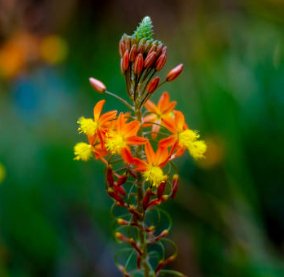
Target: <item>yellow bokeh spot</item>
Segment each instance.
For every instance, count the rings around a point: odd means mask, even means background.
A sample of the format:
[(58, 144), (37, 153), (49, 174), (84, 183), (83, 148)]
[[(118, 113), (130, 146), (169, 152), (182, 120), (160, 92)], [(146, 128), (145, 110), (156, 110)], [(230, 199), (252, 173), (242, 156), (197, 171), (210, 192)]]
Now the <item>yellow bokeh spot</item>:
[(92, 146), (89, 144), (82, 142), (78, 143), (74, 146), (74, 152), (75, 156), (74, 160), (80, 160), (85, 161), (89, 160), (92, 156)]
[(113, 154), (120, 154), (122, 149), (127, 146), (124, 138), (121, 134), (114, 132), (109, 132), (107, 135), (107, 137), (105, 143), (106, 149), (112, 153)]
[(66, 58), (67, 54), (68, 51), (66, 42), (60, 37), (56, 35), (51, 35), (42, 39), (40, 46), (40, 53), (43, 60), (50, 64), (56, 64), (61, 62)]
[(83, 133), (90, 136), (95, 134), (96, 130), (97, 130), (97, 126), (98, 124), (93, 119), (89, 118), (82, 117), (76, 122), (80, 125), (78, 129), (79, 133)]
[(143, 176), (145, 180), (150, 182), (154, 186), (156, 187), (159, 186), (162, 181), (166, 181), (164, 180), (168, 177), (167, 176), (163, 174), (163, 172), (161, 168), (157, 166), (149, 166), (148, 170), (143, 173)]
[(0, 165), (0, 183), (2, 183), (5, 178), (6, 174), (6, 171), (3, 165), (1, 163)]

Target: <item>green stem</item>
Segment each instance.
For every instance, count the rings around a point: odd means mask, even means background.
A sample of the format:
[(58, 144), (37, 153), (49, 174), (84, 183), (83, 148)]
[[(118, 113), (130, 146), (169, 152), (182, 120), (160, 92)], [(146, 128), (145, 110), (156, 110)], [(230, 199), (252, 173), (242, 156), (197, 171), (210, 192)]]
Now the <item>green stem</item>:
[[(141, 260), (141, 264), (142, 268), (144, 271), (144, 277), (150, 277), (155, 276), (152, 272), (151, 268), (148, 262), (147, 243), (147, 239), (146, 235), (144, 219), (145, 219), (145, 212), (143, 206), (144, 190), (143, 183), (144, 185), (143, 179), (141, 174), (138, 175), (136, 186), (137, 184), (137, 208), (138, 212), (142, 215), (138, 222), (139, 226), (139, 236), (140, 246), (142, 251)], [(135, 112), (136, 118), (141, 124), (142, 122), (142, 113), (141, 109), (137, 105), (135, 108)], [(138, 158), (142, 158), (143, 154), (143, 149), (140, 145), (137, 152), (137, 154)], [(140, 130), (140, 133), (137, 135), (142, 135)]]

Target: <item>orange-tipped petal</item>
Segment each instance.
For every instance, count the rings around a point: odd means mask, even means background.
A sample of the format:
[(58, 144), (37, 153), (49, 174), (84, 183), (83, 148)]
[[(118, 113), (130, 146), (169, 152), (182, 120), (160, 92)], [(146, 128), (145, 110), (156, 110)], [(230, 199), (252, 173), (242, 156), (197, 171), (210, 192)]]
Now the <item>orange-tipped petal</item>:
[(147, 159), (149, 164), (153, 164), (155, 162), (156, 156), (156, 155), (149, 141), (148, 141), (145, 146), (145, 151)]
[(100, 100), (99, 103), (98, 101), (94, 107), (93, 112), (95, 121), (98, 121), (99, 118), (102, 110), (105, 103), (105, 100)]
[(142, 145), (146, 143), (147, 141), (147, 139), (142, 137), (136, 136), (131, 136), (133, 137), (128, 137), (126, 140), (127, 144), (134, 145)]

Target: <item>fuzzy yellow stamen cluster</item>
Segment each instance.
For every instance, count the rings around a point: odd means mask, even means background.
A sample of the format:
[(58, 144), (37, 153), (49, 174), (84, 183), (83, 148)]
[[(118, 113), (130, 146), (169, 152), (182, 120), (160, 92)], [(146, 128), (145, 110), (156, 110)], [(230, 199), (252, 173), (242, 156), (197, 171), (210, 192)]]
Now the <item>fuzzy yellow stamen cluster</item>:
[(120, 154), (122, 149), (125, 147), (126, 147), (126, 143), (124, 137), (120, 134), (116, 132), (112, 131), (110, 131), (107, 135), (105, 143), (106, 149), (112, 153), (113, 154)]
[(82, 142), (78, 142), (74, 147), (74, 152), (75, 156), (74, 160), (80, 160), (85, 161), (89, 160), (92, 156), (92, 146), (89, 144)]
[(199, 136), (199, 134), (195, 131), (188, 129), (179, 134), (179, 144), (182, 146), (186, 147), (194, 159), (196, 159), (203, 158), (206, 151), (207, 147), (204, 141), (200, 140), (198, 140)]
[(82, 117), (76, 122), (80, 125), (78, 129), (79, 133), (83, 133), (90, 136), (94, 135), (95, 131), (96, 132), (98, 125), (93, 119), (89, 118)]
[(161, 168), (157, 166), (149, 166), (148, 170), (143, 173), (143, 176), (145, 180), (150, 182), (155, 187), (159, 186), (161, 182), (166, 180), (167, 176), (163, 174), (163, 172)]

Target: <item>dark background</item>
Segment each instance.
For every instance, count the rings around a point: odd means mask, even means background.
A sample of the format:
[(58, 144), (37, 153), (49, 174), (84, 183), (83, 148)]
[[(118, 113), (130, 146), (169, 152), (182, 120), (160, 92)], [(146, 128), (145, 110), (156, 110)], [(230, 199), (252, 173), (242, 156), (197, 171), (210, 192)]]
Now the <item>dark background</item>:
[[(239, 277), (284, 277), (284, 175), (283, 143), (284, 139), (284, 2), (280, 0), (227, 0), (132, 1), (50, 0), (46, 1), (12, 0), (0, 0), (0, 162), (6, 173), (0, 173), (0, 269), (0, 276), (118, 276), (113, 260), (116, 244), (113, 238), (113, 218), (110, 212), (111, 201), (106, 195), (102, 165), (98, 161), (82, 162), (73, 161), (73, 144), (83, 139), (77, 133), (76, 120), (82, 115), (91, 116), (93, 104), (104, 97), (92, 91), (87, 78), (93, 76), (103, 81), (111, 91), (126, 97), (124, 81), (119, 68), (118, 41), (124, 32), (131, 34), (145, 14), (152, 17), (156, 37), (168, 46), (169, 59), (162, 75), (178, 63), (184, 63), (184, 72), (177, 80), (164, 86), (178, 103), (178, 109), (183, 110), (191, 127), (199, 130), (209, 147), (206, 160), (195, 164), (187, 154), (177, 162), (182, 180), (177, 198), (165, 207), (171, 215), (174, 223), (171, 238), (177, 242), (179, 256), (171, 267), (194, 277)], [(107, 96), (106, 110), (123, 108)]]

